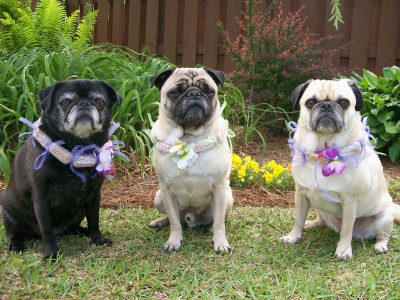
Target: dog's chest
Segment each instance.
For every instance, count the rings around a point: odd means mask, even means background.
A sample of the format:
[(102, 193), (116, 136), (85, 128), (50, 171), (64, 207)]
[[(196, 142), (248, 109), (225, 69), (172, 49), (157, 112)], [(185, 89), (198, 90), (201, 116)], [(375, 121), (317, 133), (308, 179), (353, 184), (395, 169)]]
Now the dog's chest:
[(209, 150), (198, 153), (198, 158), (193, 165), (183, 170), (179, 169), (170, 157), (165, 156), (160, 153), (156, 153), (154, 157), (154, 166), (161, 183), (168, 189), (171, 195), (178, 203), (180, 208), (193, 207), (202, 207), (211, 202), (213, 193), (216, 189), (229, 184), (229, 173), (231, 166), (231, 158), (229, 148), (225, 145), (221, 145)]

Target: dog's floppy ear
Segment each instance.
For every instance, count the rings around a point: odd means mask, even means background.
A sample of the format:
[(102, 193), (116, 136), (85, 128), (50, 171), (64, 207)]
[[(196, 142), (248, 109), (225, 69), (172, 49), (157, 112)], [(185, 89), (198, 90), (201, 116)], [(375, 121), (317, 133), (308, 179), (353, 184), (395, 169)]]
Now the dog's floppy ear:
[(170, 77), (175, 70), (175, 68), (171, 68), (173, 69), (168, 69), (161, 72), (151, 77), (150, 81), (151, 83), (151, 87), (154, 86), (155, 86), (160, 90), (169, 77)]
[(293, 108), (296, 110), (300, 110), (300, 106), (299, 104), (300, 100), (308, 86), (313, 80), (312, 79), (296, 87), (293, 92), (291, 98), (292, 98)]
[(220, 86), (224, 87), (224, 80), (225, 76), (224, 72), (220, 71), (205, 67), (202, 68), (211, 76), (211, 77), (217, 85), (222, 85)]
[(356, 98), (356, 102), (355, 109), (357, 111), (361, 111), (363, 107), (363, 98), (361, 93), (358, 87), (352, 80), (348, 80), (348, 83), (354, 94)]
[(122, 98), (112, 86), (107, 83), (103, 81), (100, 81), (100, 83), (104, 88), (107, 91), (109, 98), (113, 103), (117, 103), (119, 106), (122, 102)]
[(39, 91), (38, 96), (40, 103), (41, 110), (44, 112), (46, 112), (50, 111), (52, 104), (52, 99), (53, 93), (57, 85), (58, 87), (59, 83), (56, 83), (52, 85), (47, 87), (46, 87)]

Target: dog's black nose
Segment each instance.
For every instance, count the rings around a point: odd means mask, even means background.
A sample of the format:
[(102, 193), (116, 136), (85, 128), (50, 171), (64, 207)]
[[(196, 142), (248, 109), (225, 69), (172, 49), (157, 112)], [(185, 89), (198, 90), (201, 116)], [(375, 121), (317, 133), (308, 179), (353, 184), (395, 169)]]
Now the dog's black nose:
[(82, 100), (76, 105), (84, 107), (88, 107), (92, 105), (90, 102), (91, 101), (84, 100)]
[(202, 95), (201, 94), (199, 91), (195, 90), (192, 90), (187, 93), (187, 97), (194, 99), (198, 98)]
[(328, 110), (332, 108), (332, 107), (331, 103), (327, 102), (329, 103), (322, 103), (320, 107), (320, 108), (324, 110)]

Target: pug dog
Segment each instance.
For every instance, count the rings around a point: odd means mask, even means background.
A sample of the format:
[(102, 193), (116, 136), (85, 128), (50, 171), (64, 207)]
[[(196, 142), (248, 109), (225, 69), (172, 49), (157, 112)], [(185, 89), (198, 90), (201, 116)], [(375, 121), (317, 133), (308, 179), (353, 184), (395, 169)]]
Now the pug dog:
[[(70, 165), (62, 163), (59, 159), (49, 153), (34, 137), (25, 142), (15, 158), (8, 187), (1, 194), (2, 215), (6, 233), (9, 239), (9, 250), (19, 252), (24, 250), (24, 239), (42, 238), (44, 247), (44, 258), (56, 258), (58, 251), (56, 240), (57, 236), (69, 233), (77, 233), (89, 235), (96, 245), (111, 244), (111, 240), (102, 236), (99, 227), (99, 213), (101, 190), (104, 177), (99, 175), (92, 177), (93, 167), (84, 167), (79, 169), (82, 178), (78, 177), (72, 170)], [(114, 103), (120, 104), (122, 99), (112, 87), (105, 82), (93, 80), (73, 80), (58, 82), (41, 90), (38, 94), (41, 110), (40, 122), (37, 128), (53, 142), (61, 141), (62, 147), (70, 151), (77, 145), (84, 147), (90, 145), (96, 145), (100, 147), (108, 141), (108, 133), (112, 116), (111, 110)], [(84, 228), (79, 225), (86, 216), (88, 227)], [(43, 156), (42, 164), (33, 165)]]
[[(362, 96), (358, 88), (351, 80), (344, 79), (339, 81), (327, 80), (311, 80), (297, 87), (292, 94), (292, 100), (295, 109), (300, 109), (300, 115), (291, 144), (293, 157), (292, 170), (296, 188), (295, 195), (295, 206), (296, 212), (295, 225), (289, 234), (281, 238), (282, 243), (293, 244), (300, 240), (303, 229), (310, 229), (318, 227), (328, 226), (341, 234), (334, 256), (346, 260), (352, 258), (352, 237), (377, 239), (374, 248), (376, 254), (385, 253), (388, 249), (387, 245), (392, 229), (394, 220), (400, 221), (400, 206), (393, 203), (389, 194), (381, 163), (371, 144), (367, 126), (361, 119), (360, 112), (363, 106)], [(316, 209), (317, 215), (316, 220), (306, 221), (308, 211), (310, 204)]]
[(181, 222), (187, 222), (189, 227), (212, 224), (213, 238), (213, 250), (218, 253), (222, 252), (229, 253), (231, 249), (226, 237), (225, 220), (230, 213), (233, 203), (232, 191), (229, 185), (229, 178), (231, 167), (231, 153), (227, 138), (227, 123), (221, 115), (221, 108), (217, 97), (218, 85), (224, 85), (224, 72), (205, 68), (177, 68), (167, 70), (158, 74), (151, 79), (151, 84), (160, 89), (161, 98), (158, 118), (150, 132), (155, 139), (156, 145), (153, 156), (153, 164), (159, 180), (159, 189), (156, 193), (154, 203), (156, 208), (166, 216), (151, 222), (149, 226), (153, 228), (166, 226), (170, 223), (170, 235), (168, 241), (164, 244), (163, 249), (168, 252), (180, 250), (182, 243), (182, 229)]

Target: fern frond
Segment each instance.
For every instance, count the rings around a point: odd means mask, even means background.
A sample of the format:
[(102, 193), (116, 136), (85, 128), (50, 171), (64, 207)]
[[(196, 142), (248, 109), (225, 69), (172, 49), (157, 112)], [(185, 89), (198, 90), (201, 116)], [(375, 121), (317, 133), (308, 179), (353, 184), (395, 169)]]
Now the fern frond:
[(74, 34), (76, 30), (78, 24), (79, 10), (75, 10), (69, 17), (66, 17), (65, 22), (65, 31), (64, 29), (65, 36), (68, 40), (72, 41), (74, 37)]
[(55, 49), (59, 47), (59, 38), (60, 34), (64, 33), (65, 28), (66, 10), (59, 0), (40, 0), (36, 8), (36, 17), (39, 35), (42, 42), (42, 46), (50, 50)]
[(87, 12), (87, 13), (78, 26), (75, 35), (75, 39), (74, 44), (77, 46), (87, 45), (87, 44), (91, 43), (93, 36), (93, 32), (95, 24), (97, 20), (97, 16), (98, 12), (96, 11), (90, 11), (92, 12)]

